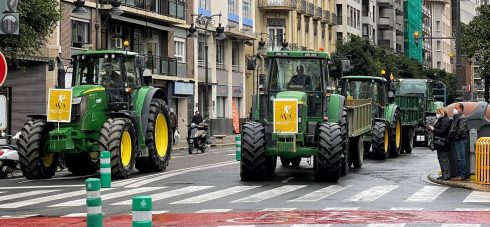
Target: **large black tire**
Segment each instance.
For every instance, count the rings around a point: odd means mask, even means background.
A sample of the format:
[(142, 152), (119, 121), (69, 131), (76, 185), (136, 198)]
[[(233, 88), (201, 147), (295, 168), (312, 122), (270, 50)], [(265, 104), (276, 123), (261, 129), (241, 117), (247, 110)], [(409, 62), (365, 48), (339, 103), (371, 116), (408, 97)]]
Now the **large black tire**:
[[(430, 131), (426, 129), (425, 132), (425, 146), (431, 148), (429, 149), (433, 150), (433, 133)], [(427, 125), (434, 126), (435, 123), (437, 119), (435, 115), (426, 115), (425, 118), (425, 124)]]
[(48, 179), (55, 175), (57, 168), (59, 159), (58, 158), (58, 154), (54, 153), (47, 153), (49, 136), (49, 131), (54, 130), (54, 125), (46, 122), (46, 120), (40, 119), (33, 120), (29, 120), (22, 129), (20, 137), (18, 141), (18, 151), (21, 168), (24, 176), (28, 179)]
[(242, 181), (263, 180), (267, 172), (267, 163), (268, 159), (265, 154), (265, 134), (264, 127), (260, 123), (256, 122), (244, 122), (242, 129), (242, 148), (240, 166), (240, 176)]
[(364, 153), (364, 145), (363, 136), (361, 135), (356, 137), (350, 138), (350, 146), (349, 144), (350, 150), (349, 149), (350, 154), (350, 158), (352, 161), (354, 168), (361, 168), (362, 166), (363, 159)]
[(268, 175), (269, 176), (274, 174), (276, 168), (277, 162), (277, 156), (266, 156), (266, 175)]
[(391, 145), (390, 157), (397, 157), (400, 155), (402, 147), (402, 136), (403, 136), (402, 132), (402, 128), (400, 110), (398, 109), (396, 110), (395, 111), (393, 121), (391, 125), (391, 140), (392, 138)]
[(98, 153), (93, 151), (91, 155), (91, 153), (79, 153), (75, 154), (65, 153), (64, 156), (64, 160), (65, 164), (68, 169), (68, 171), (75, 175), (86, 175), (95, 173), (99, 168), (99, 160)]
[(352, 160), (350, 159), (349, 148), (348, 127), (347, 114), (347, 110), (345, 107), (342, 112), (342, 114), (339, 125), (340, 125), (341, 129), (342, 141), (342, 153), (341, 172), (341, 176), (343, 176), (347, 175), (352, 164)]
[[(136, 146), (137, 141), (136, 138), (135, 128), (131, 120), (124, 118), (109, 118), (103, 125), (100, 135), (100, 142), (106, 146), (111, 153), (111, 174), (113, 179), (129, 178), (132, 174), (133, 169), (135, 164)], [(130, 143), (129, 147), (122, 149), (122, 147), (126, 146), (126, 143)], [(123, 156), (130, 154), (128, 155), (130, 156), (124, 157)], [(123, 136), (125, 137), (123, 140)], [(128, 148), (129, 150), (125, 150)], [(124, 142), (122, 141), (127, 140)]]
[(292, 159), (291, 160), (291, 165), (294, 167), (298, 167), (300, 165), (302, 157), (301, 159), (301, 157), (297, 157)]
[(157, 172), (165, 170), (169, 163), (170, 157), (171, 157), (173, 132), (170, 126), (170, 116), (164, 101), (160, 99), (153, 99), (150, 104), (149, 108), (148, 123), (145, 139), (145, 143), (148, 148), (149, 153), (148, 157), (139, 157), (136, 161), (136, 168), (141, 172)]
[(320, 125), (319, 132), (319, 150), (317, 155), (315, 158), (316, 165), (315, 172), (315, 180), (320, 181), (337, 182), (340, 176), (341, 169), (342, 153), (342, 141), (341, 128), (338, 124), (332, 123), (324, 123)]
[(289, 166), (291, 162), (291, 159), (286, 158), (282, 157), (280, 157), (280, 159), (282, 166)]
[(406, 153), (411, 153), (414, 146), (414, 128), (411, 126), (406, 126), (405, 128), (404, 126), (403, 135), (404, 135), (402, 143), (403, 152)]
[(385, 159), (389, 157), (390, 149), (390, 130), (386, 122), (382, 121), (375, 121), (373, 125), (372, 134), (371, 144), (372, 152), (375, 158), (381, 159)]

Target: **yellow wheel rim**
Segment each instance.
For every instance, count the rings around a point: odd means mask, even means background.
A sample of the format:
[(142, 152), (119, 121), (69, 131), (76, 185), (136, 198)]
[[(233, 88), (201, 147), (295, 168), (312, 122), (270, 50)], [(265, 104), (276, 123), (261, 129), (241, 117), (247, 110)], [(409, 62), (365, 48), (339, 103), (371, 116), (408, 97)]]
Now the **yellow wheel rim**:
[(120, 153), (122, 165), (125, 167), (128, 167), (130, 163), (131, 159), (132, 149), (132, 144), (130, 135), (128, 131), (124, 131), (122, 135), (121, 143), (120, 148)]
[(48, 153), (50, 154), (45, 154), (41, 157), (41, 161), (44, 167), (50, 167), (52, 165), (54, 158), (54, 154), (52, 153)]
[(400, 148), (401, 140), (401, 124), (400, 119), (397, 119), (396, 126), (396, 147), (399, 148)]
[(97, 159), (99, 155), (98, 152), (89, 152), (89, 155), (91, 159)]
[(385, 129), (384, 138), (384, 147), (385, 153), (388, 153), (389, 149), (388, 148), (389, 138), (389, 134), (387, 128)]
[(156, 119), (155, 126), (155, 132), (154, 136), (156, 149), (158, 156), (162, 158), (166, 155), (169, 144), (168, 141), (169, 137), (168, 132), (168, 125), (165, 116), (161, 113), (159, 113)]

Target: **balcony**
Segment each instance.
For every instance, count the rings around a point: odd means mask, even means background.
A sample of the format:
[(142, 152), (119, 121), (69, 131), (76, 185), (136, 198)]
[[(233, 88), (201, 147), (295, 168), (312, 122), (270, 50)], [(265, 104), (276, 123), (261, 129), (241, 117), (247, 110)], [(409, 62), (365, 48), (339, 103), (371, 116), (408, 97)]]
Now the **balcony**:
[(148, 55), (150, 56), (145, 56), (145, 66), (146, 68), (151, 70), (153, 74), (165, 75), (172, 76), (177, 76), (177, 58), (159, 56), (153, 55)]
[(377, 0), (377, 2), (378, 6), (382, 8), (386, 8), (386, 7), (390, 8), (394, 6), (394, 0)]
[(313, 3), (307, 3), (307, 7), (305, 15), (308, 16), (313, 16), (315, 12), (315, 8)]
[(318, 20), (322, 19), (322, 8), (318, 6), (316, 7), (315, 8), (315, 12), (313, 18), (314, 19)]
[(331, 18), (331, 23), (332, 27), (334, 25), (340, 24), (341, 26), (342, 22), (342, 17), (340, 14), (338, 17), (336, 13), (332, 13), (331, 16), (332, 20)]
[[(185, 20), (185, 7), (186, 9), (185, 1), (161, 0), (122, 0), (121, 3), (125, 6), (142, 10), (159, 14), (165, 16), (167, 16), (179, 19)], [(104, 4), (104, 1), (100, 1), (100, 3)]]
[(307, 9), (307, 4), (306, 0), (298, 0), (297, 5), (297, 12), (300, 13), (306, 13)]
[(291, 11), (296, 9), (297, 7), (297, 1), (299, 0), (259, 0), (259, 4), (258, 7), (263, 10), (278, 10)]
[(392, 42), (391, 40), (378, 40), (378, 44), (379, 46), (388, 48), (393, 49)]
[(331, 17), (330, 12), (331, 11), (325, 10), (323, 10), (322, 21), (323, 22), (324, 22), (328, 23), (330, 20), (330, 15)]
[(381, 29), (390, 29), (394, 27), (394, 22), (392, 18), (390, 17), (380, 17), (378, 20), (378, 28)]

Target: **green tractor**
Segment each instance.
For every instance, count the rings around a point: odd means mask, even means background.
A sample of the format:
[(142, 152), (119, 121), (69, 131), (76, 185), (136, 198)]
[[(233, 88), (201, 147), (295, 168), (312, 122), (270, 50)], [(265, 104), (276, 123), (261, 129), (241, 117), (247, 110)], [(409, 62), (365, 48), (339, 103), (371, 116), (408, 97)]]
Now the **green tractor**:
[[(83, 51), (72, 56), (73, 70), (71, 80), (67, 75), (67, 87), (71, 87), (72, 93), (71, 119), (69, 123), (61, 123), (47, 122), (47, 115), (30, 115), (22, 130), (18, 144), (21, 167), (24, 175), (27, 179), (37, 179), (50, 178), (55, 174), (60, 158), (64, 158), (65, 164), (70, 172), (76, 175), (89, 174), (96, 172), (99, 167), (99, 152), (105, 150), (110, 151), (111, 155), (110, 161), (112, 178), (129, 178), (135, 166), (140, 172), (163, 171), (169, 163), (172, 147), (172, 132), (169, 126), (169, 114), (167, 104), (167, 97), (163, 90), (149, 86), (151, 79), (151, 73), (144, 73), (144, 58), (136, 53), (113, 50), (100, 50), (98, 51)], [(58, 78), (58, 87), (65, 88), (65, 74), (60, 72)]]
[(385, 159), (391, 156), (399, 156), (402, 144), (402, 121), (400, 108), (394, 102), (394, 93), (391, 91), (393, 87), (388, 82), (385, 78), (372, 76), (343, 76), (340, 82), (341, 94), (346, 97), (348, 102), (359, 100), (369, 100), (372, 104), (372, 131), (363, 136), (365, 153), (369, 152), (371, 147), (371, 152), (376, 158)]

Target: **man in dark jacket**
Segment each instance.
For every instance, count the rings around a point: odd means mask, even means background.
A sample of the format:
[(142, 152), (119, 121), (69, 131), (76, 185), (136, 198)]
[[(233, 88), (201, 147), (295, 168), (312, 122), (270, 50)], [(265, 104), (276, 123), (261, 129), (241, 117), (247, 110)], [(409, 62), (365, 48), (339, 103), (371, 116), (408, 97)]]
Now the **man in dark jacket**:
[(462, 103), (455, 103), (453, 111), (453, 121), (448, 136), (448, 140), (452, 142), (452, 151), (456, 153), (457, 158), (458, 168), (458, 176), (451, 179), (454, 180), (458, 180), (458, 181), (467, 179), (465, 153), (466, 144), (466, 140), (468, 136), (468, 130), (466, 117), (463, 115), (464, 107)]
[(191, 123), (194, 123), (198, 125), (199, 124), (204, 121), (203, 120), (203, 119), (199, 112), (200, 111), (195, 111), (195, 114), (192, 119)]
[(433, 132), (434, 136), (434, 149), (436, 149), (439, 162), (442, 174), (442, 176), (436, 179), (441, 180), (450, 180), (449, 152), (450, 148), (450, 143), (447, 139), (452, 122), (447, 115), (447, 111), (445, 107), (438, 107), (436, 110), (436, 114), (437, 120), (434, 126), (429, 126), (429, 129)]

